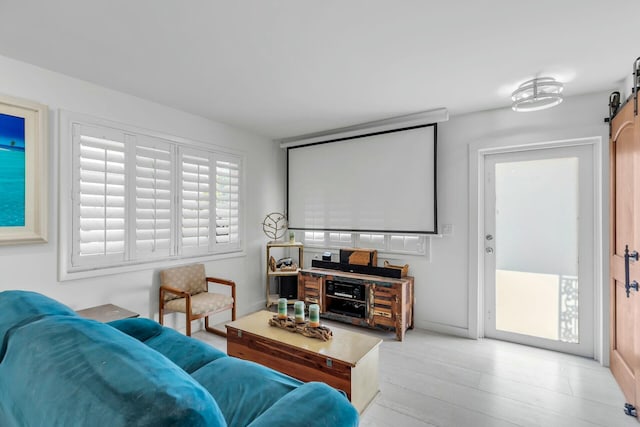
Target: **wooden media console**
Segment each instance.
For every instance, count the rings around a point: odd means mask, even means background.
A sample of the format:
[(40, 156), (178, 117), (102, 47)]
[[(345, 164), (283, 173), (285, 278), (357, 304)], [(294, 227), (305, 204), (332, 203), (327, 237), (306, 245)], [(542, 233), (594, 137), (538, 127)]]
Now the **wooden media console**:
[(402, 341), (407, 330), (413, 327), (414, 278), (409, 276), (401, 278), (391, 278), (317, 268), (300, 270), (298, 277), (298, 298), (308, 304), (317, 303), (320, 307), (320, 317), (373, 328), (381, 328), (395, 331), (398, 340)]

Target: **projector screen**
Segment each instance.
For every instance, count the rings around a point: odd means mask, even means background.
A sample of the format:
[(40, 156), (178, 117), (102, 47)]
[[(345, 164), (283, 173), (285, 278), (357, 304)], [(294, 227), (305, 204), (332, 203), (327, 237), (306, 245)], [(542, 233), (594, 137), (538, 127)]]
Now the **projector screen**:
[(436, 146), (437, 124), (431, 124), (362, 135), (287, 148), (287, 213), (290, 229), (300, 230), (432, 234), (437, 233), (436, 196)]

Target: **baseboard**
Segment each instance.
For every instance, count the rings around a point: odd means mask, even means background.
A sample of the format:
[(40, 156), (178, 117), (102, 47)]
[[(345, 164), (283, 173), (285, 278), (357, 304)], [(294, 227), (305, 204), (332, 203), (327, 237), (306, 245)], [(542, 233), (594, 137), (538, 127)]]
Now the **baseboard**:
[(470, 336), (469, 329), (440, 323), (436, 322), (415, 320), (415, 327), (421, 329), (439, 333), (449, 335), (461, 337), (466, 338), (472, 338)]

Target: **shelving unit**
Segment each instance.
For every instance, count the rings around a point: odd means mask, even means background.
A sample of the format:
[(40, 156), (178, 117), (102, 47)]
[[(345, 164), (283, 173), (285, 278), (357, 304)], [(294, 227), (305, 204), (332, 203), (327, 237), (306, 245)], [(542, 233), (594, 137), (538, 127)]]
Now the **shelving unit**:
[[(303, 261), (304, 245), (299, 242), (269, 242), (266, 247), (266, 307), (268, 308), (273, 305), (277, 305), (280, 295), (277, 293), (271, 293), (270, 291), (272, 278), (285, 277), (295, 277), (297, 282), (298, 271), (299, 272), (303, 265)], [(293, 254), (288, 254), (298, 266), (297, 270), (288, 271), (282, 271), (278, 269), (272, 271), (269, 264), (269, 260), (272, 255), (272, 250), (275, 248), (292, 249), (298, 249), (297, 260)], [(295, 301), (289, 301), (290, 305)]]

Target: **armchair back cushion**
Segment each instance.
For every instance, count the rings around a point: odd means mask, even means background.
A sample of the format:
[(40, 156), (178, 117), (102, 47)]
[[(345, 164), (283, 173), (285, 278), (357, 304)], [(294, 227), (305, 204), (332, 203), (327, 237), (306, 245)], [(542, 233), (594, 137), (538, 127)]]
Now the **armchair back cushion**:
[[(176, 267), (164, 270), (160, 272), (161, 284), (179, 289), (193, 295), (207, 291), (206, 277), (204, 264), (192, 264), (190, 265)], [(171, 293), (165, 292), (164, 297), (165, 302), (174, 299), (181, 297)]]

